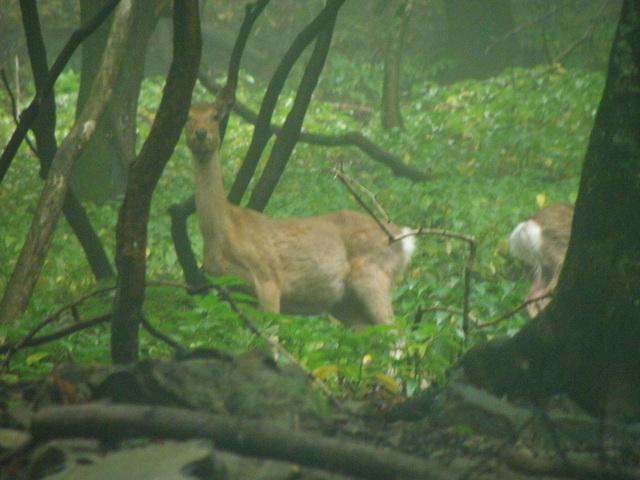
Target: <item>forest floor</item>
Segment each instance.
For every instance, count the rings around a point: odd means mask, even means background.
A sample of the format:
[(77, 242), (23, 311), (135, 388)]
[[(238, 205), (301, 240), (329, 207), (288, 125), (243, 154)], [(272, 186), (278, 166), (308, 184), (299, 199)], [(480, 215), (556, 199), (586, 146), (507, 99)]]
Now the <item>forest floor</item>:
[(182, 358), (147, 359), (126, 367), (74, 365), (60, 366), (43, 380), (0, 385), (0, 480), (96, 480), (257, 479), (261, 480), (384, 479), (458, 479), (593, 478), (626, 479), (640, 478), (640, 427), (601, 421), (584, 414), (566, 398), (555, 398), (542, 408), (510, 403), (471, 386), (460, 372), (452, 372), (446, 386), (434, 387), (391, 407), (382, 395), (359, 401), (330, 399), (293, 366), (280, 368), (262, 354), (230, 355), (213, 350)]

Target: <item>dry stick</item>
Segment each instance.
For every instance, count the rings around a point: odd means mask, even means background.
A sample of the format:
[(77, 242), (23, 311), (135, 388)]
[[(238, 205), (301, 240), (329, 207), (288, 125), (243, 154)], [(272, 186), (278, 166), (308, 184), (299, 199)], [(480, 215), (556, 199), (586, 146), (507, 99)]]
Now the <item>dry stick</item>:
[[(428, 312), (441, 311), (459, 315), (464, 315), (464, 310), (459, 308), (447, 306), (435, 305), (430, 306), (421, 306), (418, 308), (414, 322), (416, 325), (420, 323), (423, 315)], [(475, 326), (479, 325), (478, 324), (478, 319), (474, 315), (471, 314), (469, 315), (471, 323)]]
[[(5, 88), (10, 99), (13, 119), (17, 127), (19, 121), (18, 102), (10, 87), (4, 68), (0, 70), (0, 75), (3, 81)], [(27, 144), (30, 149), (34, 154), (38, 155), (37, 150), (35, 146), (27, 134), (25, 137)]]
[(244, 455), (288, 461), (366, 479), (386, 480), (401, 479), (424, 480), (448, 478), (433, 465), (421, 458), (390, 450), (344, 439), (328, 438), (318, 434), (288, 429), (272, 422), (229, 417), (171, 407), (153, 407), (133, 405), (120, 405), (91, 404), (82, 406), (68, 406), (48, 407), (36, 412), (31, 423), (31, 432), (35, 441), (39, 442), (54, 438), (73, 437), (116, 439), (145, 437), (182, 439), (205, 438), (213, 440), (217, 448)]
[(345, 186), (363, 208), (367, 209), (367, 207), (354, 192), (350, 185), (353, 184), (357, 186), (363, 193), (367, 195), (374, 204), (376, 209), (385, 221), (390, 221), (390, 219), (377, 199), (376, 195), (354, 179), (346, 175), (342, 170), (342, 165), (339, 171), (335, 166), (331, 170), (343, 183)]
[(276, 340), (263, 333), (261, 329), (256, 324), (255, 319), (245, 314), (243, 310), (238, 304), (226, 287), (216, 284), (210, 284), (210, 287), (216, 290), (223, 299), (230, 305), (232, 309), (245, 324), (249, 329), (253, 333), (268, 343), (273, 348), (274, 348), (300, 369), (308, 378), (314, 382), (333, 403), (337, 405), (335, 398), (329, 388), (292, 354), (287, 350)]
[(528, 300), (524, 302), (514, 309), (500, 316), (493, 320), (488, 321), (483, 323), (476, 323), (475, 326), (477, 328), (483, 328), (497, 324), (516, 314), (517, 313), (528, 305), (536, 302), (540, 300), (548, 298), (553, 296), (553, 293), (551, 292), (532, 299)]
[[(349, 182), (357, 183), (342, 172), (334, 168), (333, 171), (359, 203), (375, 220), (388, 236), (391, 242), (399, 241), (406, 237), (422, 234), (439, 235), (454, 238), (465, 241), (469, 244), (469, 255), (465, 266), (463, 308), (463, 330), (466, 342), (468, 338), (470, 318), (471, 277), (473, 270), (473, 266), (475, 259), (477, 247), (475, 236), (470, 236), (447, 230), (422, 227), (397, 235), (392, 234), (385, 225), (371, 210), (350, 186)], [(375, 202), (375, 196), (371, 195)], [(386, 216), (380, 207), (380, 211)], [(364, 191), (369, 192), (363, 187)]]
[(333, 394), (328, 387), (305, 366), (292, 354), (287, 350), (276, 340), (263, 333), (261, 329), (257, 326), (255, 319), (247, 315), (230, 292), (225, 286), (213, 283), (208, 283), (199, 287), (197, 292), (195, 292), (191, 286), (177, 282), (163, 281), (161, 282), (154, 282), (149, 284), (169, 286), (174, 286), (194, 293), (201, 293), (210, 289), (215, 289), (225, 302), (227, 302), (237, 316), (242, 320), (252, 333), (262, 339), (284, 356), (296, 366), (311, 380), (315, 383), (332, 402), (337, 403)]

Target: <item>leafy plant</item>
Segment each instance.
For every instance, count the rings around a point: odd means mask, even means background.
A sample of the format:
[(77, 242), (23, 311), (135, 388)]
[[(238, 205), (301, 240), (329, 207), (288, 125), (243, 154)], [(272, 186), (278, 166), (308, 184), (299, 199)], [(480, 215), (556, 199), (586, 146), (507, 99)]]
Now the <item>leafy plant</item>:
[[(335, 104), (377, 105), (376, 79), (340, 58), (333, 60), (345, 81), (324, 81), (311, 108), (304, 129), (332, 135), (357, 130), (419, 170), (430, 171), (432, 180), (422, 183), (388, 175), (389, 171), (352, 147), (325, 148), (299, 143), (266, 212), (273, 216), (298, 216), (316, 214), (341, 208), (361, 208), (329, 170), (336, 165), (368, 188), (394, 221), (410, 226), (442, 228), (476, 236), (478, 249), (472, 280), (471, 313), (477, 324), (489, 321), (520, 304), (526, 290), (523, 270), (508, 257), (507, 235), (516, 223), (543, 203), (574, 200), (583, 156), (603, 84), (602, 74), (541, 68), (517, 69), (483, 82), (467, 81), (445, 87), (426, 81), (414, 82), (402, 108), (406, 129), (384, 133), (374, 109), (365, 117)], [(442, 378), (467, 344), (502, 333), (513, 333), (526, 319), (524, 312), (485, 328), (472, 328), (469, 338), (464, 338), (459, 310), (463, 303), (463, 273), (468, 252), (465, 244), (446, 237), (420, 236), (416, 255), (394, 294), (398, 325), (351, 330), (327, 317), (266, 316), (245, 305), (264, 333), (272, 335), (339, 394), (362, 396), (384, 393), (395, 394), (402, 383), (408, 394)], [(268, 347), (244, 323), (226, 302), (214, 294), (192, 296), (175, 287), (154, 284), (182, 282), (182, 274), (171, 242), (168, 206), (185, 199), (192, 190), (192, 162), (184, 144), (180, 143), (155, 192), (149, 225), (148, 276), (151, 281), (144, 309), (151, 324), (189, 348), (209, 346), (236, 351)], [(61, 220), (36, 292), (26, 313), (17, 325), (0, 329), (0, 339), (17, 340), (55, 309), (101, 287), (94, 282), (80, 248), (66, 223)], [(0, 188), (2, 236), (0, 243), (0, 290), (4, 289), (24, 239), (41, 186), (34, 157), (24, 146)], [(64, 361), (108, 362), (108, 325), (101, 325), (47, 345), (21, 350), (12, 360), (10, 373), (20, 377), (39, 374)], [(248, 147), (253, 128), (232, 115), (222, 152), (226, 178), (229, 185)], [(57, 88), (59, 141), (73, 122), (78, 76), (72, 72), (64, 74)], [(114, 232), (118, 203), (87, 206), (93, 223), (110, 254), (114, 254)], [(163, 80), (151, 79), (144, 82), (139, 109), (139, 134), (143, 139), (155, 112)], [(84, 319), (110, 310), (113, 295), (108, 293), (87, 300), (76, 309), (76, 315)], [(171, 348), (147, 334), (142, 335), (140, 348), (143, 355), (170, 354)], [(262, 93), (243, 83), (238, 87), (238, 99), (256, 108)], [(191, 219), (188, 227), (196, 253), (202, 250), (196, 220)], [(12, 127), (5, 117), (0, 118), (0, 135), (7, 139)], [(69, 313), (42, 333), (76, 320)], [(211, 98), (199, 87), (194, 95), (197, 100)], [(394, 344), (403, 352), (398, 359)], [(421, 322), (414, 323), (422, 308)]]

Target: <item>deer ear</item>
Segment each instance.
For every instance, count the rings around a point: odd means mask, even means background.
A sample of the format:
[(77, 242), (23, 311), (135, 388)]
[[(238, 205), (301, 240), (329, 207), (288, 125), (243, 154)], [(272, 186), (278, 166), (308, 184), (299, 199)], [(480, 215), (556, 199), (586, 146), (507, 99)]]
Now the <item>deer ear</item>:
[(235, 92), (233, 87), (227, 84), (218, 92), (216, 97), (215, 104), (219, 111), (222, 117), (226, 115), (230, 111), (233, 106), (235, 102)]

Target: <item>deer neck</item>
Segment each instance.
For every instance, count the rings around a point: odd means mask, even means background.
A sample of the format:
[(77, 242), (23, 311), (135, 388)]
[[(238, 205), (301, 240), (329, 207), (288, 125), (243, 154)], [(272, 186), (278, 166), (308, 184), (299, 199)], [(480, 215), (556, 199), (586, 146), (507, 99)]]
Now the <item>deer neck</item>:
[(225, 194), (221, 164), (218, 151), (212, 153), (200, 154), (194, 154), (195, 195), (198, 219), (206, 250), (211, 247), (215, 249), (228, 238), (229, 226), (229, 210), (228, 201)]

